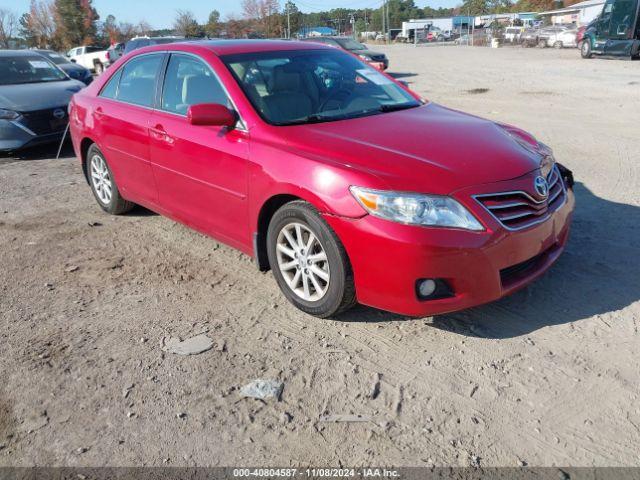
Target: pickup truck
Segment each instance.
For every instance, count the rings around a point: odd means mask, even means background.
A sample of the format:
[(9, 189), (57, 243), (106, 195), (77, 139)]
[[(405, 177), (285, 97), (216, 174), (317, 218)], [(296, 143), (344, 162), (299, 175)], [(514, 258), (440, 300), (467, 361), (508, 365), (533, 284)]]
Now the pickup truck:
[(82, 46), (69, 50), (66, 55), (70, 60), (72, 62), (82, 66), (94, 72), (99, 75), (109, 66), (110, 62), (107, 50), (102, 49), (98, 47)]

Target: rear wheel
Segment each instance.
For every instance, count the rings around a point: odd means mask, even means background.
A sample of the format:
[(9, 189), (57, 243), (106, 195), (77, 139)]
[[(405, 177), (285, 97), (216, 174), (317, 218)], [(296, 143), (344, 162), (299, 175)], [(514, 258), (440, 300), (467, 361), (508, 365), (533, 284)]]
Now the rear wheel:
[(356, 302), (354, 281), (350, 263), (342, 244), (334, 232), (311, 205), (303, 201), (297, 201), (286, 204), (275, 213), (269, 225), (267, 235), (267, 245), (269, 262), (275, 278), (280, 288), (288, 300), (303, 312), (322, 318), (331, 317), (352, 307)]
[(541, 48), (546, 48), (547, 46), (547, 41), (545, 39), (542, 39), (538, 40), (538, 47)]
[(127, 212), (134, 208), (135, 204), (126, 200), (121, 196), (110, 168), (104, 156), (97, 146), (94, 143), (89, 149), (87, 155), (87, 172), (93, 194), (101, 208), (106, 212), (116, 216)]
[(582, 58), (588, 59), (592, 57), (592, 54), (591, 43), (589, 39), (584, 39), (582, 42), (581, 50), (581, 54)]

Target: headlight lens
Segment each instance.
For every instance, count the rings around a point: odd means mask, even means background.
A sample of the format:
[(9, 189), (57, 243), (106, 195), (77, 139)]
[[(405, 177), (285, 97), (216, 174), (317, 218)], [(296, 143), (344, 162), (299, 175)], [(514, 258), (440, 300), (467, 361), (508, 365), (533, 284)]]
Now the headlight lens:
[(415, 225), (443, 227), (457, 228), (475, 231), (481, 231), (485, 229), (479, 222), (467, 209), (454, 199), (446, 196), (417, 194), (375, 190), (352, 186), (349, 190), (366, 211), (372, 215), (399, 223)]
[(366, 61), (370, 61), (372, 60), (370, 56), (364, 55), (359, 55), (360, 58)]
[(14, 120), (20, 117), (20, 113), (10, 110), (4, 109), (0, 109), (0, 119), (7, 120)]

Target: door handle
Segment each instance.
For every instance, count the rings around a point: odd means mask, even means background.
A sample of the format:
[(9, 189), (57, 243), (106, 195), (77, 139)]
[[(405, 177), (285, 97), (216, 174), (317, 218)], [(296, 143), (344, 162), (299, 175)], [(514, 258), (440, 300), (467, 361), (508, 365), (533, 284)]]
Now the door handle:
[(95, 111), (95, 115), (98, 117), (102, 117), (104, 114), (102, 107), (97, 107)]
[(163, 127), (162, 125), (157, 125), (154, 127), (150, 127), (149, 130), (152, 136), (158, 140), (160, 140), (170, 144), (174, 144), (174, 138), (169, 135)]

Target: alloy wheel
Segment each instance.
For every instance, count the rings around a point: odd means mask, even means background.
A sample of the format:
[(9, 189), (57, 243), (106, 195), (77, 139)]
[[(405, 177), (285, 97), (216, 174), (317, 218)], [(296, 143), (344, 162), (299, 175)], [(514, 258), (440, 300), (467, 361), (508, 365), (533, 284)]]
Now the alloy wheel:
[(109, 171), (105, 161), (100, 155), (94, 155), (91, 160), (91, 174), (92, 184), (99, 199), (104, 205), (109, 205), (112, 198), (112, 191), (113, 187)]
[(328, 260), (326, 252), (316, 235), (304, 224), (295, 222), (285, 225), (280, 231), (277, 238), (276, 249), (278, 267), (288, 286), (298, 297), (306, 301), (314, 302), (323, 298), (327, 292), (330, 280), (330, 273)]

